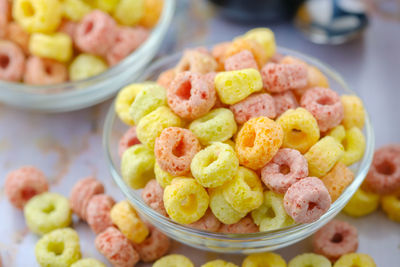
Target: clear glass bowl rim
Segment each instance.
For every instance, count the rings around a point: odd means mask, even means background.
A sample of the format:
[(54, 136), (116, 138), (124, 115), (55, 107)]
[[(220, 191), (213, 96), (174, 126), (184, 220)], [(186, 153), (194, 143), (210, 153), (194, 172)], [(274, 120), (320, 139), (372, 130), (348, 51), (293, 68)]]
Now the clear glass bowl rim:
[[(366, 148), (358, 170), (353, 181), (345, 190), (337, 200), (333, 203), (328, 211), (318, 220), (312, 223), (306, 224), (296, 224), (288, 227), (270, 231), (245, 234), (228, 234), (204, 231), (188, 227), (175, 222), (153, 210), (139, 198), (133, 194), (134, 190), (127, 185), (122, 178), (119, 172), (119, 166), (114, 165), (110, 149), (110, 141), (113, 128), (114, 120), (118, 119), (114, 110), (115, 99), (106, 116), (103, 132), (103, 146), (112, 176), (128, 200), (132, 202), (134, 206), (138, 208), (139, 213), (145, 213), (147, 217), (156, 222), (158, 226), (164, 226), (169, 229), (174, 229), (179, 232), (187, 234), (194, 238), (218, 240), (220, 242), (242, 242), (247, 243), (264, 239), (274, 239), (289, 235), (307, 232), (312, 232), (321, 227), (320, 222), (339, 212), (349, 200), (364, 180), (372, 161), (374, 149), (374, 134), (373, 129), (368, 112), (366, 112), (365, 125)], [(355, 94), (340, 75), (330, 67), (314, 58), (284, 47), (278, 47), (278, 52), (285, 55), (289, 55), (302, 58), (316, 67), (333, 79), (349, 94)], [(172, 62), (177, 62), (183, 52), (179, 52), (155, 61), (141, 76), (138, 81), (144, 81), (154, 72), (162, 66), (167, 65)], [(289, 239), (288, 244), (291, 244)]]

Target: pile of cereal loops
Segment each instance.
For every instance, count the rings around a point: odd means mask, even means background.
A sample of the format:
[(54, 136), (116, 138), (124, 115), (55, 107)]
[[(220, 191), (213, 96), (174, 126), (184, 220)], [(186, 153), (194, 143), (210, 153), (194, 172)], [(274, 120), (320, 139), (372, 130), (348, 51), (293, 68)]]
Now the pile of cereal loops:
[(0, 0), (0, 80), (15, 82), (21, 82), (32, 85), (45, 85), (85, 79), (103, 72), (109, 67), (117, 64), (136, 49), (147, 39), (150, 30), (157, 22), (163, 7), (163, 0), (98, 0), (94, 1), (78, 0)]
[(354, 179), (354, 174), (348, 167), (363, 158), (366, 142), (362, 132), (365, 118), (365, 111), (361, 99), (354, 95), (339, 95), (329, 87), (329, 81), (320, 70), (295, 57), (277, 54), (273, 31), (266, 28), (258, 28), (250, 31), (232, 41), (215, 45), (210, 52), (204, 48), (187, 49), (176, 66), (160, 74), (157, 81), (128, 85), (119, 92), (115, 102), (116, 113), (123, 122), (131, 127), (122, 137), (119, 144), (122, 178), (132, 189), (142, 189), (142, 199), (151, 208), (177, 222), (195, 228), (212, 232), (235, 233), (248, 233), (280, 229), (296, 223), (310, 223), (319, 219)]

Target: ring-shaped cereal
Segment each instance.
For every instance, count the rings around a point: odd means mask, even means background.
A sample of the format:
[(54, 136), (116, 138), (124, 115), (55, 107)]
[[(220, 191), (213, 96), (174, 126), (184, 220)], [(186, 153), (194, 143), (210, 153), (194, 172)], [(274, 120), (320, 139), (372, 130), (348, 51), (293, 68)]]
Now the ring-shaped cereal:
[(236, 138), (236, 146), (235, 148), (240, 164), (255, 170), (262, 168), (267, 163), (271, 160), (278, 151), (282, 144), (284, 135), (281, 125), (266, 117), (260, 116), (262, 117), (253, 118), (246, 122), (240, 130)]
[(222, 186), (223, 190), (223, 194), (225, 199), (232, 207), (234, 209), (240, 213), (247, 213), (257, 208), (262, 204), (263, 200), (263, 187), (261, 181), (255, 172), (251, 170), (244, 167), (239, 167), (238, 171), (234, 178), (226, 183)]
[(288, 148), (280, 149), (270, 162), (261, 169), (261, 178), (265, 185), (271, 190), (277, 193), (284, 194), (290, 186), (294, 183), (303, 178), (308, 176), (308, 165), (307, 161), (303, 155), (299, 151), (292, 149)]
[(87, 177), (80, 180), (75, 184), (70, 193), (69, 200), (70, 206), (73, 212), (78, 215), (82, 219), (86, 219), (87, 206), (92, 196), (104, 193), (104, 187), (102, 183), (93, 177)]
[(119, 118), (126, 124), (133, 126), (134, 122), (130, 115), (130, 107), (136, 97), (146, 84), (141, 83), (143, 84), (131, 84), (126, 86), (120, 90), (116, 98), (115, 103), (115, 110)]
[(259, 232), (259, 227), (255, 224), (250, 216), (246, 216), (236, 223), (227, 225), (228, 224), (224, 224), (219, 228), (219, 232), (223, 233), (232, 234), (243, 234), (254, 233)]
[(326, 135), (332, 136), (334, 138), (339, 142), (342, 143), (342, 142), (346, 137), (346, 130), (344, 126), (343, 125), (339, 125), (333, 128), (329, 131), (328, 131)]
[(373, 193), (364, 191), (363, 189), (359, 188), (355, 193), (350, 200), (343, 209), (343, 212), (347, 214), (348, 215), (355, 217), (359, 217), (367, 215), (371, 213), (377, 209), (379, 205), (379, 200), (380, 198), (378, 194)]
[(177, 127), (168, 127), (161, 132), (160, 136), (156, 138), (154, 150), (155, 158), (160, 168), (169, 173), (175, 176), (186, 175), (190, 170), (190, 165), (194, 156), (200, 151), (201, 147), (199, 142), (195, 135), (190, 130)]
[(363, 104), (362, 100), (357, 96), (355, 95), (343, 95), (339, 98), (341, 98), (341, 102), (343, 106), (344, 112), (344, 116), (342, 122), (342, 123), (346, 129), (349, 129), (355, 126), (361, 129), (363, 128), (365, 121), (365, 117), (366, 113)]
[(119, 141), (118, 147), (118, 151), (119, 157), (122, 157), (123, 153), (129, 148), (132, 146), (140, 143), (139, 138), (138, 140), (136, 132), (136, 128), (137, 127), (133, 126), (127, 130), (124, 134)]
[(218, 108), (212, 110), (204, 116), (195, 120), (189, 125), (189, 129), (196, 135), (202, 145), (209, 145), (213, 142), (223, 142), (231, 138), (235, 134), (237, 130), (237, 126), (234, 117), (233, 113), (228, 109), (224, 108)]
[(222, 260), (218, 259), (216, 260), (210, 261), (200, 266), (203, 267), (239, 267), (239, 266), (230, 262), (229, 262)]
[(263, 78), (263, 84), (267, 91), (274, 93), (281, 93), (291, 89), (297, 89), (305, 87), (307, 84), (307, 67), (302, 64), (285, 64), (267, 63), (261, 70), (262, 80)]
[(83, 258), (85, 259), (81, 259), (72, 264), (71, 267), (106, 267), (106, 265), (105, 264), (101, 262), (96, 259), (92, 258)]
[(313, 243), (313, 249), (315, 253), (323, 255), (333, 262), (345, 254), (351, 253), (356, 251), (358, 247), (358, 234), (357, 229), (348, 223), (343, 221), (337, 220), (332, 220), (315, 233), (312, 243)]
[(24, 214), (27, 226), (33, 232), (39, 235), (45, 234), (57, 229), (66, 227), (70, 225), (72, 220), (70, 207), (68, 201), (68, 199), (61, 195), (54, 193), (45, 192), (30, 199), (24, 208)]
[(330, 261), (325, 257), (324, 256), (312, 253), (305, 253), (297, 256), (290, 260), (288, 264), (288, 267), (332, 267), (332, 265)]
[(190, 73), (206, 74), (210, 72), (216, 71), (218, 64), (214, 58), (209, 54), (207, 50), (203, 52), (203, 48), (189, 49), (185, 50), (182, 57), (175, 68), (175, 73), (181, 73), (187, 71), (192, 72)]
[(250, 119), (255, 117), (264, 116), (272, 119), (276, 117), (274, 98), (273, 100), (272, 96), (266, 93), (262, 93), (258, 94), (254, 94), (239, 102), (235, 104), (230, 106), (230, 108), (234, 115), (237, 123), (242, 124)]
[(275, 106), (276, 116), (278, 117), (285, 112), (290, 109), (296, 109), (299, 105), (297, 101), (295, 96), (292, 91), (288, 91), (280, 93), (274, 94), (272, 96), (274, 100)]
[(262, 266), (285, 267), (287, 266), (285, 260), (278, 254), (270, 252), (266, 252), (262, 253), (258, 253), (252, 254), (248, 256), (244, 259), (242, 263), (242, 267), (253, 267)]
[(86, 219), (88, 224), (92, 230), (96, 234), (100, 233), (109, 227), (114, 225), (113, 224), (110, 216), (110, 212), (115, 202), (113, 198), (107, 195), (103, 194), (99, 194), (93, 196), (90, 200), (87, 206)]
[(194, 267), (194, 266), (190, 259), (182, 255), (176, 254), (171, 254), (161, 258), (154, 263), (152, 267), (177, 267), (175, 266), (184, 267)]
[[(0, 40), (0, 55), (2, 59), (2, 64), (0, 68), (0, 79), (8, 81), (19, 82), (23, 76), (24, 71), (25, 67), (25, 57), (23, 52), (19, 46), (10, 41)], [(1, 27), (0, 30), (1, 32)]]
[(193, 176), (199, 184), (205, 187), (211, 188), (220, 186), (230, 180), (236, 175), (239, 165), (239, 160), (238, 160), (234, 150), (230, 145), (219, 142), (216, 142), (197, 153), (193, 158), (191, 165), (191, 171)]
[(188, 225), (189, 227), (193, 228), (207, 231), (212, 232), (217, 232), (221, 225), (221, 223), (212, 212), (210, 209), (208, 209), (202, 218), (195, 222)]
[(317, 122), (313, 115), (304, 108), (298, 108), (294, 110), (290, 109), (283, 113), (276, 121), (277, 123), (281, 125), (284, 132), (283, 147), (295, 149), (299, 151), (304, 154), (312, 146), (318, 141), (320, 137), (320, 133)]
[(269, 231), (282, 228), (290, 225), (294, 223), (292, 219), (286, 212), (283, 203), (283, 196), (275, 193), (271, 191), (264, 191), (264, 200), (262, 205), (258, 208), (252, 211), (251, 215), (255, 224), (259, 226), (259, 231)]
[(218, 219), (220, 221), (225, 224), (232, 224), (237, 223), (241, 219), (246, 216), (247, 213), (243, 213), (239, 212), (232, 208), (232, 207), (225, 199), (223, 195), (223, 191), (222, 187), (217, 187), (219, 188), (211, 188), (208, 190), (209, 192), (210, 201), (209, 205), (211, 210), (213, 213)]
[(12, 205), (21, 210), (27, 202), (34, 196), (42, 193), (48, 191), (48, 183), (44, 174), (42, 171), (32, 166), (24, 166), (7, 174), (4, 189), (6, 195)]
[(284, 206), (287, 213), (293, 218), (296, 223), (310, 223), (315, 221), (319, 219), (329, 208), (331, 204), (331, 199), (328, 191), (321, 180), (315, 177), (306, 177), (295, 183), (288, 189), (284, 196)]
[[(81, 53), (73, 59), (68, 68), (68, 76), (71, 81), (83, 80), (97, 75), (107, 70), (108, 66), (104, 60), (101, 57), (86, 53)], [(131, 118), (127, 117), (125, 118), (129, 120)], [(128, 124), (124, 119), (123, 121)], [(128, 125), (133, 125), (132, 123)]]
[(381, 201), (381, 205), (383, 210), (391, 220), (398, 222), (400, 222), (400, 190), (399, 190), (393, 194), (389, 195), (386, 195), (382, 196)]
[(172, 68), (164, 71), (158, 76), (157, 80), (157, 84), (165, 88), (168, 88), (174, 79), (176, 74), (175, 69)]
[(325, 176), (321, 177), (321, 180), (324, 184), (328, 190), (331, 197), (332, 203), (337, 200), (342, 193), (351, 183), (354, 179), (354, 173), (343, 163), (339, 161)]
[(224, 51), (224, 55), (221, 62), (225, 62), (226, 59), (245, 50), (247, 50), (251, 52), (257, 62), (258, 67), (261, 68), (264, 66), (268, 59), (267, 53), (266, 52), (264, 48), (260, 43), (255, 40), (248, 38), (238, 37), (229, 44)]
[(342, 143), (344, 146), (344, 152), (340, 160), (342, 162), (348, 166), (352, 165), (352, 164), (357, 162), (361, 159), (364, 154), (366, 143), (365, 138), (362, 132), (359, 128), (355, 127), (352, 128), (347, 130), (346, 133), (345, 137)]
[(319, 127), (322, 132), (324, 132), (338, 125), (342, 120), (344, 116), (344, 112), (342, 103), (338, 94), (334, 91), (328, 88), (319, 87), (315, 87), (306, 91), (302, 96), (300, 102), (301, 106), (308, 110), (316, 119)]
[(206, 190), (193, 179), (189, 178), (180, 177), (174, 179), (165, 189), (163, 199), (165, 208), (170, 218), (179, 223), (185, 224), (189, 224), (194, 222), (200, 219), (205, 213), (208, 207), (209, 203), (209, 197)]
[(23, 79), (25, 84), (38, 85), (44, 85), (61, 83), (67, 81), (68, 74), (66, 66), (63, 64), (54, 60), (42, 58), (35, 56), (30, 56), (26, 61), (24, 75)]
[(35, 248), (35, 255), (36, 259), (40, 266), (55, 266), (66, 267), (70, 266), (81, 258), (80, 246), (79, 241), (79, 237), (76, 231), (70, 228), (64, 228), (55, 230), (45, 235), (36, 243)]
[(377, 266), (372, 257), (366, 254), (360, 253), (351, 253), (349, 254), (343, 255), (338, 261), (337, 260), (333, 266), (334, 267), (351, 267), (355, 266), (370, 267), (375, 267)]
[(141, 193), (141, 196), (144, 202), (151, 208), (156, 211), (165, 216), (167, 216), (167, 214), (164, 205), (163, 198), (164, 190), (160, 185), (155, 179), (151, 179), (146, 185), (143, 189)]
[(248, 50), (244, 50), (226, 59), (224, 63), (224, 69), (227, 71), (239, 70), (244, 69), (251, 68), (258, 69), (258, 67), (257, 63), (254, 58), (253, 54)]
[(161, 187), (164, 188), (171, 183), (172, 180), (178, 176), (174, 176), (167, 172), (161, 169), (161, 168), (156, 161), (154, 167), (155, 178)]
[[(245, 33), (243, 36), (244, 39), (253, 40), (260, 44), (264, 49), (265, 52), (268, 59), (271, 59), (276, 52), (276, 45), (275, 38), (274, 34), (272, 30), (268, 28), (264, 28), (260, 27), (261, 28), (255, 28)], [(280, 267), (282, 266), (278, 266), (276, 267)]]

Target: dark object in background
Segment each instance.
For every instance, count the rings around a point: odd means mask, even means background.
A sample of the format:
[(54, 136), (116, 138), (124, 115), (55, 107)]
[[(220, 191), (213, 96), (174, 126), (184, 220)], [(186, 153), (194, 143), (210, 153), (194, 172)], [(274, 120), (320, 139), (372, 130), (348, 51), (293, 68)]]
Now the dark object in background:
[(220, 7), (221, 7), (221, 14), (231, 19), (236, 20), (247, 22), (266, 22), (290, 20), (293, 16), (300, 5), (305, 0), (209, 0)]

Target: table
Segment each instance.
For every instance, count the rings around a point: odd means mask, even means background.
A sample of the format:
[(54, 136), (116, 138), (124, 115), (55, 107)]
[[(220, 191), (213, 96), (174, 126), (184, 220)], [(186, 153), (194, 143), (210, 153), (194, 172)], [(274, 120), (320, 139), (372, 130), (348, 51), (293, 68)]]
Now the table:
[[(119, 201), (124, 198), (112, 179), (107, 167), (101, 143), (103, 120), (111, 102), (107, 101), (91, 108), (62, 114), (41, 114), (19, 110), (0, 104), (0, 213), (0, 251), (4, 266), (38, 266), (35, 260), (33, 247), (38, 237), (28, 231), (25, 225), (22, 212), (14, 209), (5, 198), (3, 188), (6, 173), (22, 165), (30, 164), (41, 168), (46, 174), (51, 182), (51, 191), (60, 193), (67, 196), (73, 184), (79, 179), (89, 175), (95, 175), (105, 183), (107, 192)], [(370, 113), (375, 130), (377, 146), (393, 142), (400, 143), (400, 106), (398, 102), (400, 98), (398, 87), (400, 83), (400, 22), (386, 21), (378, 17), (373, 17), (369, 28), (361, 39), (339, 46), (322, 46), (311, 44), (289, 23), (265, 25), (270, 27), (275, 31), (277, 43), (283, 46), (300, 51), (318, 58), (330, 65), (340, 73), (354, 90), (363, 98)], [(164, 54), (189, 46), (209, 44), (230, 39), (258, 25), (241, 25), (218, 16), (214, 8), (203, 1), (180, 1), (176, 18), (160, 54)], [(373, 256), (379, 267), (388, 267), (397, 266), (400, 261), (400, 225), (388, 220), (383, 212), (379, 211), (359, 220), (340, 215), (339, 217), (354, 224), (359, 229), (360, 241), (359, 251)], [(243, 259), (243, 255), (219, 255), (194, 249), (174, 242), (170, 252), (185, 254), (193, 260), (197, 266), (211, 259), (222, 258), (238, 263)], [(75, 219), (73, 226), (80, 234), (83, 257), (94, 257), (107, 262), (96, 250), (93, 243), (95, 237), (86, 224)], [(278, 251), (287, 261), (299, 253), (311, 251), (310, 238), (296, 244)], [(149, 264), (138, 264), (138, 266), (152, 266)], [(181, 23), (187, 20), (191, 23)]]

